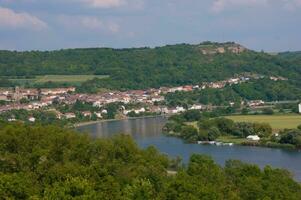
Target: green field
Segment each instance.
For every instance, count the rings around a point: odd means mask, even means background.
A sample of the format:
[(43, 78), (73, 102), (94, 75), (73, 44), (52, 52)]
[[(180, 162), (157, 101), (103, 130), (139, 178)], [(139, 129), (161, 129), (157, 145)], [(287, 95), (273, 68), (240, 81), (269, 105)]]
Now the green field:
[(271, 125), (274, 130), (278, 130), (287, 128), (288, 129), (297, 128), (297, 126), (301, 124), (301, 115), (295, 115), (293, 114), (289, 115), (247, 115), (229, 116), (225, 117), (233, 120), (236, 122), (252, 122), (267, 123)]
[(54, 82), (62, 82), (75, 83), (84, 82), (96, 78), (103, 79), (101, 78), (106, 78), (109, 76), (97, 75), (46, 75), (44, 76), (37, 76), (36, 78), (36, 82), (39, 83), (43, 83), (51, 81)]
[[(21, 84), (30, 83), (45, 83), (49, 82), (60, 83), (69, 83), (73, 84), (80, 83), (97, 78), (101, 79), (103, 78), (107, 78), (110, 76), (98, 75), (44, 75), (42, 76), (36, 76), (35, 78), (29, 79), (23, 79), (25, 78), (19, 79), (14, 78), (12, 79), (8, 79), (10, 80)], [(8, 76), (7, 78), (9, 78)]]

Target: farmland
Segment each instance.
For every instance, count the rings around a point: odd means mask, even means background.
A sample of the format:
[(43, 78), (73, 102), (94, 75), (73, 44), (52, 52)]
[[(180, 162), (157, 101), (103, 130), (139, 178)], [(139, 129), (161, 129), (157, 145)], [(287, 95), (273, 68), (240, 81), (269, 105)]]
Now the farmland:
[(36, 83), (38, 84), (50, 82), (56, 83), (60, 83), (77, 84), (96, 78), (102, 79), (103, 78), (107, 78), (110, 76), (98, 75), (45, 75), (41, 76), (34, 76), (36, 77), (25, 79), (27, 78), (15, 78), (5, 77), (7, 78), (11, 81), (18, 83), (22, 85), (28, 83)]
[(228, 116), (225, 118), (231, 119), (236, 122), (252, 122), (267, 123), (271, 125), (274, 130), (286, 129), (290, 129), (297, 128), (297, 126), (301, 124), (301, 115), (297, 115), (291, 114), (289, 115), (244, 115)]

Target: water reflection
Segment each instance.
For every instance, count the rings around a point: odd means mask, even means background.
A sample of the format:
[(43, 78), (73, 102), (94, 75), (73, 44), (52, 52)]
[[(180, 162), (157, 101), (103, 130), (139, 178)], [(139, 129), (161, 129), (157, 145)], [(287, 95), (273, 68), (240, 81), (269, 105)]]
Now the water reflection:
[(162, 129), (167, 120), (166, 118), (162, 117), (154, 117), (154, 118), (132, 119), (128, 120), (116, 121), (110, 121), (83, 126), (76, 129), (80, 131), (89, 133), (92, 137), (98, 138), (105, 137), (110, 137), (114, 135), (121, 134), (125, 134), (130, 135), (135, 139), (142, 139), (146, 138), (157, 137), (161, 135), (162, 131)]
[(79, 131), (87, 133), (96, 138), (109, 137), (121, 133), (131, 135), (140, 147), (145, 148), (151, 145), (154, 146), (162, 152), (167, 154), (172, 157), (181, 156), (184, 162), (187, 162), (190, 156), (195, 153), (211, 155), (215, 161), (221, 165), (224, 165), (225, 161), (231, 159), (241, 160), (245, 162), (257, 164), (261, 167), (268, 165), (279, 168), (285, 168), (292, 172), (297, 180), (301, 181), (301, 152), (279, 149), (263, 148), (259, 147), (237, 146), (230, 147), (228, 146), (212, 146), (208, 145), (186, 144), (181, 140), (177, 138), (162, 136), (162, 128), (168, 119), (161, 117), (157, 117), (155, 118), (149, 118), (130, 120), (104, 122), (85, 126), (78, 128)]

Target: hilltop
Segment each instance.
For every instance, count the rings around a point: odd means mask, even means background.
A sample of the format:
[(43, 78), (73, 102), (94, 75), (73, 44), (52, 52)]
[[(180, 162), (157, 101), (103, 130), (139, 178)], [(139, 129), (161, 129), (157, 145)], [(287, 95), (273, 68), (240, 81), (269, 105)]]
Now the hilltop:
[(280, 55), (270, 55), (266, 53), (253, 51), (241, 45), (232, 42), (222, 43), (205, 42), (197, 45), (184, 44), (170, 45), (161, 47), (149, 48), (116, 49), (106, 48), (74, 49), (70, 49), (54, 51), (33, 51), (27, 52), (5, 51), (0, 51), (0, 74), (3, 76), (18, 76), (55, 75), (76, 75), (80, 74), (91, 75), (105, 75), (109, 78), (89, 80), (81, 85), (82, 90), (89, 90), (101, 87), (113, 89), (141, 89), (153, 87), (182, 85), (189, 84), (196, 84), (206, 81), (214, 81), (223, 80), (245, 72), (273, 76), (281, 76), (293, 80), (297, 80), (301, 72), (300, 69), (301, 64), (299, 60), (293, 59)]

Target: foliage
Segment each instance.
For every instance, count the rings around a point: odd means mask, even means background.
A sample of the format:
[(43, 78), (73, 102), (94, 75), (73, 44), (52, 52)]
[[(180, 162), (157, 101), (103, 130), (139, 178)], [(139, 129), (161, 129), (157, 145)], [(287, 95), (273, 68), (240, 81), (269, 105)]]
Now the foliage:
[(182, 44), (153, 48), (112, 49), (108, 48), (74, 49), (41, 52), (41, 51), (20, 52), (12, 51), (0, 51), (0, 74), (3, 76), (17, 76), (54, 75), (79, 75), (83, 74), (92, 75), (109, 75), (109, 78), (103, 79), (95, 78), (84, 83), (77, 90), (81, 92), (95, 92), (99, 87), (115, 89), (139, 89), (152, 87), (169, 86), (192, 84), (197, 84), (201, 82), (223, 80), (245, 72), (267, 75), (281, 76), (293, 79), (299, 78), (301, 62), (281, 56), (274, 56), (264, 53), (247, 50), (239, 54), (229, 52), (203, 55), (202, 51), (220, 47), (225, 48), (238, 45), (233, 43), (202, 43), (196, 45)]
[(281, 199), (298, 200), (301, 196), (301, 186), (293, 180), (287, 171), (268, 167), (263, 170), (256, 166), (242, 163), (238, 161), (228, 161), (225, 168), (220, 167), (210, 157), (202, 155), (192, 155), (187, 167), (180, 168), (175, 175), (168, 176), (167, 171), (170, 165), (175, 165), (169, 159), (158, 152), (153, 146), (143, 150), (139, 149), (132, 139), (127, 136), (119, 136), (109, 139), (92, 139), (69, 130), (51, 126), (29, 126), (22, 124), (2, 124), (0, 130), (0, 193), (1, 199), (126, 199), (139, 199), (143, 200), (152, 199), (182, 200), (187, 199), (251, 199)]
[(294, 145), (299, 148), (301, 148), (301, 130), (297, 129), (293, 129), (289, 130), (285, 130), (282, 132), (281, 133), (280, 143), (285, 144), (290, 144)]
[[(225, 88), (221, 89), (211, 89), (197, 90), (190, 92), (182, 92), (170, 93), (166, 95), (166, 101), (169, 106), (186, 105), (190, 105), (195, 103), (199, 103), (207, 105), (211, 104), (214, 105), (222, 105), (226, 106), (229, 105), (229, 102), (234, 102), (236, 106), (239, 106), (242, 100), (254, 100), (275, 101), (294, 100), (301, 99), (301, 90), (299, 84), (294, 82), (284, 81), (274, 81), (267, 79), (261, 79), (263, 80), (258, 80), (230, 86), (226, 86)], [(271, 114), (270, 110), (268, 113)]]

